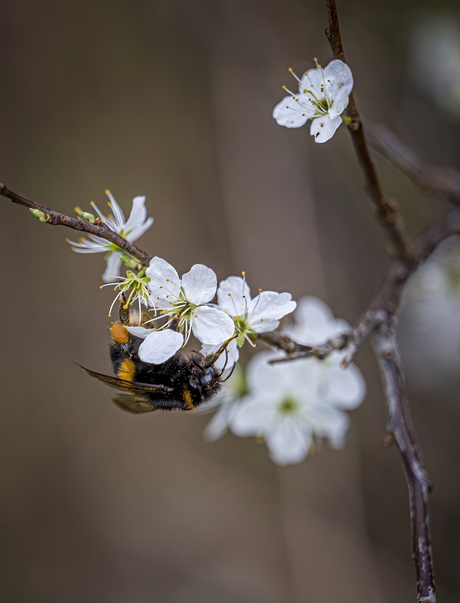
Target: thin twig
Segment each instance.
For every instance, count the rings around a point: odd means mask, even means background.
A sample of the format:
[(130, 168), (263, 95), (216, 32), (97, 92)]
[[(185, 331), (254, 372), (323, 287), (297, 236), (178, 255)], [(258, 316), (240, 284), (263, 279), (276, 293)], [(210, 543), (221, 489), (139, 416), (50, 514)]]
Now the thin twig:
[(446, 200), (457, 206), (460, 205), (460, 172), (452, 168), (444, 167), (435, 167), (427, 164), (411, 149), (402, 143), (390, 129), (383, 125), (370, 123), (366, 119), (366, 130), (368, 134), (370, 145), (390, 161), (417, 185), (429, 193)]
[(0, 195), (5, 197), (18, 204), (31, 209), (35, 210), (44, 214), (41, 221), (54, 226), (61, 225), (78, 231), (87, 233), (104, 239), (112, 243), (125, 251), (131, 256), (139, 261), (143, 266), (148, 266), (151, 256), (132, 244), (112, 230), (103, 222), (97, 218), (93, 224), (81, 218), (72, 218), (41, 205), (27, 198), (8, 189), (5, 185), (0, 183)]
[[(385, 229), (395, 249), (395, 256), (406, 262), (412, 261), (413, 257), (411, 246), (407, 237), (397, 202), (384, 196), (373, 160), (371, 158), (364, 134), (364, 130), (353, 94), (351, 94), (346, 112), (351, 121), (348, 127), (357, 157), (365, 178), (364, 189), (371, 201), (375, 214)], [(346, 63), (341, 38), (337, 10), (335, 0), (326, 0), (328, 16), (328, 26), (326, 30), (326, 35), (330, 44), (334, 57)]]
[(430, 527), (429, 502), (429, 492), (431, 488), (431, 481), (425, 469), (423, 461), (412, 424), (410, 413), (407, 403), (405, 385), (402, 366), (397, 349), (392, 318), (379, 325), (374, 337), (375, 352), (380, 368), (386, 397), (388, 413), (388, 430), (393, 436), (403, 460), (410, 496), (410, 501), (413, 557), (416, 569), (417, 581), (417, 603), (436, 603)]

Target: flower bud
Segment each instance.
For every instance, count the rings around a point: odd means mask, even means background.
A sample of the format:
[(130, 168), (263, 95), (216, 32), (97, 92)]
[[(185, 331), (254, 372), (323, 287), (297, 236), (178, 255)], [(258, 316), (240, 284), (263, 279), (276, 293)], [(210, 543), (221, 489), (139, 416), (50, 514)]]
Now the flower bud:
[(93, 214), (84, 211), (79, 207), (78, 206), (74, 208), (74, 210), (80, 218), (82, 218), (88, 222), (92, 224), (94, 224), (96, 220), (96, 218)]
[(32, 208), (28, 208), (32, 215), (33, 215), (41, 222), (45, 223), (49, 222), (49, 216), (40, 210)]

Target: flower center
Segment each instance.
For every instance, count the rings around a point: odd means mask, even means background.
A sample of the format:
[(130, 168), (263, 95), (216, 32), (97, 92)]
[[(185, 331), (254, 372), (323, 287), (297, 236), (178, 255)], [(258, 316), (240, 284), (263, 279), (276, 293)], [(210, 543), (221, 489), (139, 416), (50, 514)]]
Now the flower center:
[[(114, 287), (114, 289), (119, 291), (111, 306), (109, 312), (109, 316), (111, 316), (111, 312), (115, 303), (120, 297), (124, 296), (125, 302), (122, 307), (126, 309), (137, 300), (139, 304), (139, 314), (141, 309), (141, 303), (145, 303), (147, 305), (150, 293), (148, 285), (150, 278), (145, 275), (145, 268), (139, 272), (137, 274), (130, 270), (127, 269), (126, 278), (120, 277), (114, 277), (120, 280)], [(109, 283), (101, 286), (101, 288), (113, 284)]]
[(292, 398), (288, 396), (283, 399), (278, 406), (278, 410), (281, 414), (286, 415), (291, 415), (296, 413), (299, 409), (299, 403)]

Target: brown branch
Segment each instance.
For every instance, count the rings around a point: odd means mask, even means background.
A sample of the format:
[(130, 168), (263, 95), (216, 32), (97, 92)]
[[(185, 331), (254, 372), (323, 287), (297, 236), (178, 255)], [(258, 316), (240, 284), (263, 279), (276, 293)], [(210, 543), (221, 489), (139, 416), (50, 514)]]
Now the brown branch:
[(0, 183), (0, 195), (5, 197), (18, 204), (43, 214), (40, 218), (41, 221), (54, 226), (65, 226), (72, 229), (90, 234), (104, 239), (112, 243), (140, 262), (143, 266), (148, 266), (151, 256), (116, 233), (105, 224), (100, 219), (96, 218), (94, 225), (81, 218), (72, 218), (41, 205), (8, 189), (5, 185)]
[[(397, 202), (393, 199), (387, 198), (383, 194), (376, 169), (367, 145), (362, 124), (353, 94), (350, 94), (349, 103), (346, 113), (350, 119), (349, 130), (357, 157), (365, 178), (364, 189), (370, 199), (372, 206), (377, 217), (386, 231), (395, 249), (395, 256), (406, 262), (412, 261), (413, 255), (411, 247), (407, 237)], [(328, 16), (328, 26), (326, 30), (326, 35), (331, 47), (334, 57), (346, 63), (341, 38), (337, 10), (335, 0), (326, 0)]]
[(436, 603), (430, 528), (429, 501), (429, 493), (431, 486), (431, 481), (425, 469), (412, 424), (410, 413), (407, 403), (403, 371), (396, 344), (392, 317), (382, 323), (376, 331), (374, 339), (375, 352), (380, 368), (386, 397), (388, 413), (388, 430), (393, 436), (403, 461), (410, 495), (410, 501), (413, 557), (416, 569), (417, 583), (417, 603)]
[(366, 121), (366, 129), (369, 136), (370, 145), (390, 161), (417, 185), (429, 193), (442, 198), (457, 206), (460, 205), (460, 172), (452, 168), (431, 166), (420, 159), (414, 151), (402, 143), (392, 131), (383, 125), (373, 124)]
[(269, 361), (271, 364), (280, 363), (301, 358), (315, 357), (322, 360), (335, 351), (347, 350), (340, 366), (345, 369), (351, 364), (355, 355), (361, 344), (375, 327), (379, 323), (386, 318), (385, 314), (378, 310), (369, 310), (361, 317), (355, 326), (349, 331), (328, 340), (322, 344), (317, 346), (311, 346), (299, 345), (294, 342), (285, 336), (281, 335), (277, 332), (265, 334), (259, 336), (262, 340), (287, 352), (287, 356)]

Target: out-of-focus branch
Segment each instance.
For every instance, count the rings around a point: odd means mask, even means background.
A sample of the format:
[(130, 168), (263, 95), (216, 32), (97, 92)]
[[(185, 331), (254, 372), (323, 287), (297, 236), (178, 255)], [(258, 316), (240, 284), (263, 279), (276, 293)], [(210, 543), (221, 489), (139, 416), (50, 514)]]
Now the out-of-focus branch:
[(429, 193), (442, 198), (457, 206), (460, 205), (460, 172), (452, 168), (432, 166), (426, 163), (411, 149), (402, 143), (390, 129), (380, 124), (374, 124), (366, 121), (366, 130), (368, 134), (370, 145), (390, 161), (417, 185)]
[[(356, 154), (365, 178), (364, 188), (370, 200), (377, 217), (386, 231), (395, 249), (394, 255), (405, 262), (410, 262), (413, 258), (412, 249), (407, 237), (397, 202), (393, 199), (387, 198), (383, 194), (376, 169), (367, 145), (362, 124), (353, 94), (351, 93), (346, 113), (350, 120), (349, 129)], [(346, 63), (341, 38), (337, 10), (335, 0), (326, 0), (328, 16), (328, 25), (326, 29), (326, 35), (330, 44), (334, 57)]]
[(431, 486), (431, 481), (425, 469), (412, 424), (410, 413), (407, 403), (403, 371), (396, 344), (392, 317), (380, 324), (374, 336), (374, 346), (376, 355), (380, 368), (386, 397), (388, 413), (388, 430), (393, 436), (403, 461), (410, 495), (410, 501), (413, 557), (416, 569), (417, 581), (417, 603), (436, 603), (430, 528), (429, 503), (429, 493)]
[[(361, 344), (372, 330), (383, 320), (386, 318), (386, 314), (378, 309), (374, 310), (370, 309), (361, 317), (355, 326), (348, 332), (342, 334), (330, 339), (322, 344), (317, 346), (304, 346), (298, 345), (287, 337), (279, 334), (277, 332), (261, 335), (261, 339), (285, 351), (288, 355), (282, 358), (272, 360), (271, 364), (279, 363), (302, 358), (315, 357), (322, 360), (335, 351), (347, 350), (341, 364), (342, 368), (347, 368), (351, 363), (355, 355)], [(293, 342), (296, 346), (292, 346)], [(281, 343), (284, 345), (277, 345)]]
[(450, 236), (455, 235), (460, 235), (460, 208), (451, 211), (448, 215), (434, 224), (414, 242), (414, 260), (408, 264), (398, 260), (392, 262), (379, 291), (368, 309), (359, 319), (351, 330), (327, 341), (317, 346), (309, 346), (297, 344), (291, 338), (276, 331), (259, 335), (259, 339), (287, 353), (285, 358), (275, 360), (272, 362), (283, 362), (299, 358), (312, 357), (323, 359), (335, 350), (347, 350), (341, 365), (346, 369), (351, 363), (358, 349), (372, 331), (387, 319), (394, 316), (399, 307), (404, 286), (421, 263), (427, 259), (440, 243)]
[(8, 189), (5, 185), (0, 183), (0, 195), (5, 197), (18, 204), (43, 214), (39, 219), (48, 224), (65, 226), (69, 228), (96, 236), (106, 240), (112, 243), (140, 262), (143, 266), (148, 266), (151, 256), (146, 253), (119, 235), (111, 229), (97, 217), (93, 224), (82, 218), (72, 218), (41, 205), (27, 198)]

